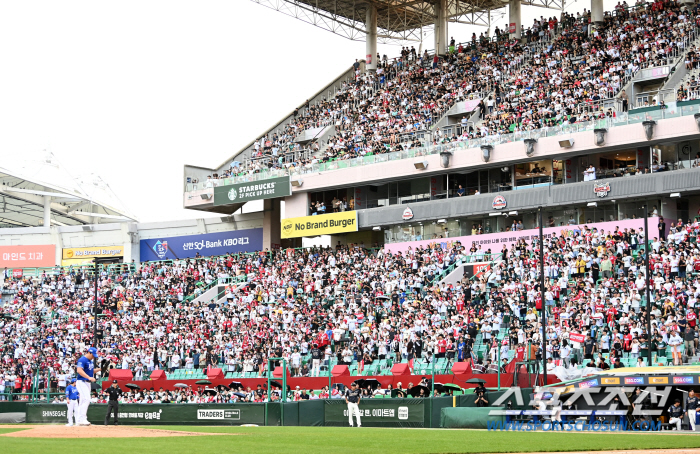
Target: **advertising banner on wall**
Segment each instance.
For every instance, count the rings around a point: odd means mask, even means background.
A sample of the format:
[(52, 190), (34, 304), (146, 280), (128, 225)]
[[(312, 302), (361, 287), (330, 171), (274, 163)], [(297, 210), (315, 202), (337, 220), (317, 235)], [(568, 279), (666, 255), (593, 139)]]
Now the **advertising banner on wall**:
[(124, 255), (124, 246), (100, 246), (98, 247), (87, 247), (67, 248), (63, 248), (62, 253), (62, 258), (65, 260), (74, 259), (89, 258), (120, 257)]
[(281, 239), (303, 237), (309, 237), (349, 232), (354, 232), (358, 230), (357, 221), (357, 211), (345, 211), (347, 212), (332, 213), (320, 215), (291, 218), (285, 219), (281, 221)]
[[(424, 401), (420, 399), (410, 399), (382, 400), (364, 399), (360, 405), (362, 427), (424, 427)], [(348, 426), (348, 406), (345, 401), (340, 400), (325, 400), (325, 426)]]
[(250, 201), (289, 196), (291, 193), (291, 184), (289, 175), (284, 177), (276, 178), (247, 183), (232, 184), (216, 187), (214, 189), (214, 206), (228, 205), (236, 203), (242, 203)]
[(30, 246), (0, 246), (0, 269), (9, 268), (24, 268), (47, 267), (51, 267), (56, 265), (56, 256), (55, 258), (56, 249), (56, 245), (34, 245)]
[[(119, 423), (130, 425), (169, 424), (220, 425), (265, 424), (265, 403), (248, 403), (240, 404), (119, 404)], [(67, 423), (67, 406), (63, 404), (29, 404), (27, 408), (26, 421), (30, 423)], [(107, 408), (107, 404), (91, 404), (88, 410), (88, 420), (94, 424), (104, 420)]]
[[(393, 253), (405, 253), (410, 249), (414, 250), (419, 247), (423, 248), (435, 245), (443, 249), (451, 248), (459, 241), (468, 251), (473, 243), (476, 247), (481, 246), (481, 250), (485, 253), (490, 249), (493, 254), (500, 253), (505, 245), (508, 250), (522, 238), (529, 244), (540, 235), (538, 229), (517, 231), (465, 236), (435, 240), (428, 240), (385, 244), (385, 251)], [(606, 235), (617, 229), (635, 229), (638, 233), (644, 226), (644, 219), (631, 219), (633, 220), (614, 221), (544, 228), (543, 231), (545, 238), (555, 236), (573, 236), (587, 227), (591, 229), (595, 228)], [(649, 235), (650, 239), (658, 236), (658, 217), (650, 217), (648, 221)]]
[(235, 253), (252, 252), (262, 250), (263, 234), (263, 228), (250, 229), (173, 237), (162, 237), (140, 241), (140, 261), (151, 261), (193, 258), (198, 254), (202, 256), (214, 256)]
[(62, 251), (62, 257), (61, 266), (73, 266), (88, 265), (93, 263), (95, 258), (120, 258), (124, 256), (124, 246), (100, 246), (98, 247), (90, 247), (64, 248)]

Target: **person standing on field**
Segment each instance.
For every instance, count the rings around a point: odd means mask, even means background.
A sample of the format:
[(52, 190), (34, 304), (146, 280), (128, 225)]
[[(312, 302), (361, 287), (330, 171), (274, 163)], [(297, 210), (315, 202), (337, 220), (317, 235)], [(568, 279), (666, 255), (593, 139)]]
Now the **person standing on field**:
[(78, 405), (79, 393), (76, 387), (75, 388), (76, 379), (72, 378), (69, 385), (66, 387), (65, 392), (67, 404), (67, 416), (68, 422), (65, 426), (73, 426), (74, 414), (76, 425), (78, 422)]
[(361, 399), (361, 393), (358, 388), (357, 383), (353, 382), (350, 390), (346, 391), (346, 402), (348, 406), (348, 411), (349, 423), (350, 427), (353, 427), (353, 414), (357, 415), (356, 416), (357, 422), (357, 426), (361, 428), (361, 414), (359, 408), (359, 403)]
[(91, 387), (91, 383), (96, 381), (94, 377), (94, 365), (93, 360), (98, 358), (96, 347), (90, 347), (87, 353), (78, 360), (76, 367), (78, 376), (77, 381), (77, 389), (79, 393), (79, 399), (77, 419), (76, 425), (87, 426), (91, 425), (87, 418), (87, 413), (90, 401)]
[(121, 389), (119, 388), (117, 380), (113, 380), (113, 384), (102, 393), (109, 395), (108, 402), (108, 406), (107, 413), (105, 417), (104, 425), (108, 425), (111, 413), (114, 412), (114, 426), (118, 425), (118, 415), (119, 409), (118, 404), (118, 400), (122, 393)]

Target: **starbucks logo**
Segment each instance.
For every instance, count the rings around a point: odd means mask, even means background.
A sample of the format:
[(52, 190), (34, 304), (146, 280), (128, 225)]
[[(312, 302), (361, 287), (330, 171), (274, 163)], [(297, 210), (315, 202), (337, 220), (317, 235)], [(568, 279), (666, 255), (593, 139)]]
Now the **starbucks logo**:
[(237, 197), (237, 193), (234, 187), (228, 192), (227, 196), (228, 195), (229, 200), (234, 201)]

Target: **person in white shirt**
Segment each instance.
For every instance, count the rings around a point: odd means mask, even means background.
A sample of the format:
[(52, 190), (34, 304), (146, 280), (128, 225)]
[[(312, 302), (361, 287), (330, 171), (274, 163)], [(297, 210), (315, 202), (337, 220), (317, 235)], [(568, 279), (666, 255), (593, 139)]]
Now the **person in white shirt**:
[(674, 365), (682, 365), (681, 350), (680, 346), (684, 343), (682, 339), (679, 335), (677, 331), (674, 331), (669, 338), (668, 343), (672, 348), (672, 353), (673, 357)]

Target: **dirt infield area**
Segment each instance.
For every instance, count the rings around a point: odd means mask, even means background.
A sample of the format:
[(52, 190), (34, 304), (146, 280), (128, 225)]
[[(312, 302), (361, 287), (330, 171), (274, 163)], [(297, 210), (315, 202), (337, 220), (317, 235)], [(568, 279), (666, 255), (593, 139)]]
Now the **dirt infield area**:
[(231, 434), (201, 433), (181, 431), (138, 428), (131, 426), (106, 426), (102, 425), (82, 426), (75, 426), (69, 427), (61, 425), (0, 425), (0, 429), (23, 429), (18, 431), (5, 434), (0, 434), (0, 437), (41, 438), (132, 438), (155, 437), (192, 436), (219, 435), (233, 435)]

